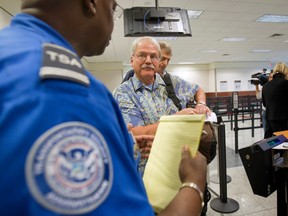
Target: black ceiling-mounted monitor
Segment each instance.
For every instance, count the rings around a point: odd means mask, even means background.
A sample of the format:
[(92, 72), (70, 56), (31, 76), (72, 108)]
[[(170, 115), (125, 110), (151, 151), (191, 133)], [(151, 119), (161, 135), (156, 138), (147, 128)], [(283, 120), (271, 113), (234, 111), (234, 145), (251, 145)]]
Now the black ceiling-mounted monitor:
[(158, 37), (191, 37), (192, 35), (190, 27), (189, 19), (187, 11), (179, 8), (163, 7), (156, 8), (150, 7), (135, 7), (124, 10), (124, 37), (130, 37), (149, 36)]

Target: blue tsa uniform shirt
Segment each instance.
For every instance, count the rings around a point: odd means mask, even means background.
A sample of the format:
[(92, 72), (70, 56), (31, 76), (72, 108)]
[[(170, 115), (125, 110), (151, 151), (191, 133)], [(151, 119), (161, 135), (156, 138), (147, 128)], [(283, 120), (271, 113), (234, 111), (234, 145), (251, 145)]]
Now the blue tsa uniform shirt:
[(29, 15), (19, 14), (13, 18), (11, 25), (0, 32), (0, 166), (1, 172), (0, 185), (0, 215), (6, 216), (22, 215), (36, 216), (45, 215), (95, 215), (99, 216), (124, 215), (154, 215), (153, 210), (149, 204), (141, 178), (137, 172), (134, 158), (132, 141), (117, 105), (108, 90), (85, 70), (72, 47), (53, 29), (41, 21)]

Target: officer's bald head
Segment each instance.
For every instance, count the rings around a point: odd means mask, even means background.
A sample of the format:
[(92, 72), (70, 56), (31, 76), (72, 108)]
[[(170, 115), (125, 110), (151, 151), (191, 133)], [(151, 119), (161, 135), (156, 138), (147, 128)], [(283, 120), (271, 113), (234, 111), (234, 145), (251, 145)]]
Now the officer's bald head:
[(114, 22), (113, 18), (114, 10), (117, 4), (115, 0), (22, 0), (22, 12), (36, 17), (49, 25), (63, 36), (75, 49), (80, 57), (86, 56), (99, 55), (103, 53), (111, 38), (112, 31), (114, 26)]

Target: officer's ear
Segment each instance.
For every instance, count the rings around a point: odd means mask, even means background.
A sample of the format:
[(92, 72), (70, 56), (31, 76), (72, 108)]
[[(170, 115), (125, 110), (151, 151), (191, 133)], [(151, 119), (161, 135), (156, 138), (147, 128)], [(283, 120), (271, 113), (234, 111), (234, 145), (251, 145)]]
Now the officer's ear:
[(96, 14), (96, 6), (97, 0), (83, 0), (84, 5), (84, 9), (88, 15), (93, 16)]

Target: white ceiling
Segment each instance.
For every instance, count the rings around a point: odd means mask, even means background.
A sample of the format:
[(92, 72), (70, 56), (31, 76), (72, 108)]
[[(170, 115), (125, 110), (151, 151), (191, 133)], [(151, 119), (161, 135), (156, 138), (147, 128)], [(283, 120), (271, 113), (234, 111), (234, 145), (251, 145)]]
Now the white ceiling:
[[(254, 21), (265, 14), (288, 15), (288, 0), (158, 0), (158, 7), (178, 7), (184, 9), (201, 10), (205, 11), (196, 19), (190, 19), (190, 24), (192, 32), (192, 37), (180, 37), (174, 41), (169, 41), (173, 49), (173, 57), (170, 64), (176, 64), (180, 62), (193, 62), (199, 64), (203, 64), (216, 62), (237, 61), (267, 61), (273, 63), (280, 61), (288, 62), (288, 23), (259, 23)], [(102, 56), (86, 58), (88, 62), (121, 62), (125, 64), (129, 63), (130, 55), (130, 45), (135, 38), (128, 38), (124, 36), (123, 15), (119, 20), (115, 21), (115, 25), (111, 43)], [(155, 0), (118, 0), (117, 2), (124, 8), (139, 7), (137, 6), (156, 7)], [(0, 6), (12, 14), (19, 12), (20, 4), (21, 0), (0, 0)], [(248, 40), (244, 42), (224, 42), (220, 40), (225, 37), (246, 37)], [(250, 53), (254, 50), (272, 50), (268, 53)], [(220, 50), (216, 53), (204, 53), (203, 50)], [(283, 36), (273, 37), (270, 36), (276, 34), (280, 34)]]

